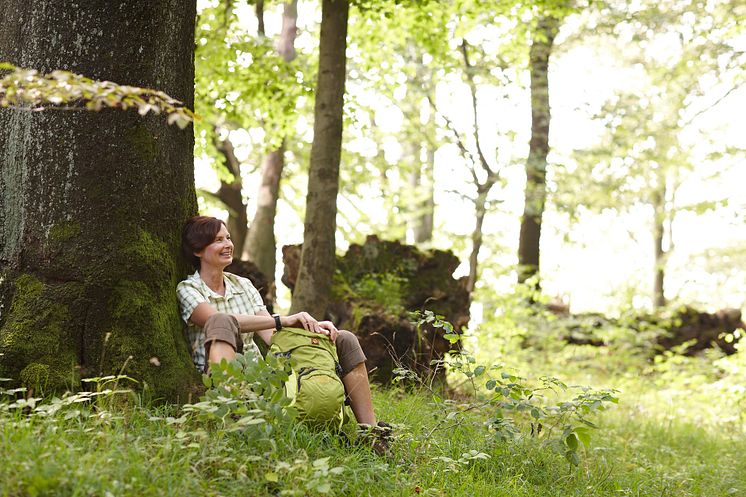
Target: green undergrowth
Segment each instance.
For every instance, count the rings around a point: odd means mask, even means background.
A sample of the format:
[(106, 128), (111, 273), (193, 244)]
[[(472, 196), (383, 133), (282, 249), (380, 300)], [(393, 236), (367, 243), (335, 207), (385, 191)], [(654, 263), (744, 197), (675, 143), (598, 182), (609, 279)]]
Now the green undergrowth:
[[(87, 382), (91, 391), (54, 399), (23, 399), (23, 392), (8, 392), (0, 408), (0, 496), (101, 496), (184, 495), (227, 496), (235, 495), (548, 496), (711, 496), (744, 495), (746, 483), (745, 441), (740, 427), (704, 423), (697, 420), (708, 414), (706, 399), (696, 397), (662, 402), (653, 378), (665, 378), (666, 371), (649, 372), (636, 383), (628, 376), (619, 404), (587, 418), (597, 427), (591, 431), (589, 446), (579, 443), (577, 465), (556, 447), (557, 437), (537, 435), (531, 412), (511, 413), (507, 402), (496, 403), (486, 387), (491, 374), (496, 384), (520, 384), (543, 398), (534, 402), (550, 416), (553, 408), (585, 390), (538, 391), (541, 381), (504, 374), (507, 368), (480, 371), (478, 361), (470, 362), (467, 355), (450, 367), (466, 381), (457, 392), (432, 391), (425, 382), (404, 382), (385, 388), (374, 388), (374, 402), (379, 417), (395, 426), (390, 456), (378, 456), (357, 441), (354, 427), (347, 426), (346, 435), (310, 430), (296, 422), (278, 390), (284, 378), (282, 365), (252, 367), (248, 362), (223, 366), (204, 398), (188, 406), (148, 406), (129, 390), (128, 378), (106, 377)], [(502, 409), (504, 419), (513, 421), (514, 434), (494, 425), (496, 411)], [(570, 381), (584, 368), (567, 368)], [(688, 411), (677, 417), (677, 409)]]

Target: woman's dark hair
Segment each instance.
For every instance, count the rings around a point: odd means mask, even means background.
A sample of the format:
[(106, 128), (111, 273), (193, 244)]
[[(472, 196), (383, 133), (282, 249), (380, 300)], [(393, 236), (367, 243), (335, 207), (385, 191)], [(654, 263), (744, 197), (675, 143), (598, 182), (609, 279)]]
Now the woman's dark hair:
[(196, 216), (189, 219), (185, 224), (182, 231), (182, 252), (186, 259), (192, 263), (195, 268), (200, 269), (200, 259), (193, 254), (202, 250), (213, 242), (221, 228), (225, 223), (221, 220), (214, 217), (204, 216)]

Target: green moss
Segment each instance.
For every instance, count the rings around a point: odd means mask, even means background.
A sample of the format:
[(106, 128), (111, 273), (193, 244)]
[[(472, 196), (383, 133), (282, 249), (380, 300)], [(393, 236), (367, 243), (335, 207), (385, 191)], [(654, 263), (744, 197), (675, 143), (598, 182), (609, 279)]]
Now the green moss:
[(81, 225), (76, 221), (69, 221), (71, 222), (57, 223), (50, 229), (49, 236), (50, 241), (54, 244), (61, 244), (79, 235), (81, 231)]
[(167, 244), (146, 231), (139, 229), (132, 240), (128, 242), (122, 250), (125, 259), (130, 265), (131, 269), (130, 274), (137, 274), (140, 279), (150, 285), (162, 288), (168, 287), (171, 292), (175, 292), (176, 280), (176, 262)]
[(388, 273), (376, 274), (374, 273), (365, 275), (351, 285), (355, 293), (364, 299), (369, 300), (381, 305), (388, 314), (396, 315), (404, 311), (402, 306), (403, 290), (407, 280), (392, 273)]
[(0, 331), (0, 351), (3, 355), (2, 373), (21, 380), (25, 386), (34, 388), (45, 387), (52, 391), (60, 390), (70, 385), (72, 379), (71, 373), (75, 358), (65, 329), (70, 317), (69, 309), (64, 303), (74, 292), (75, 285), (59, 285), (55, 288), (46, 285), (32, 275), (24, 274), (17, 277), (15, 281), (15, 290), (9, 314)]
[(33, 388), (37, 391), (41, 390), (42, 391), (46, 390), (50, 377), (50, 366), (47, 364), (31, 363), (22, 370), (20, 374), (21, 383), (29, 388)]
[(156, 140), (144, 124), (139, 124), (129, 129), (125, 135), (125, 140), (131, 145), (138, 156), (145, 162), (151, 162), (155, 161), (158, 155), (158, 148)]
[(183, 324), (179, 316), (175, 291), (177, 280), (175, 259), (167, 244), (155, 236), (143, 230), (138, 230), (122, 251), (131, 268), (128, 274), (136, 275), (137, 279), (124, 279), (117, 281), (109, 298), (108, 310), (111, 317), (110, 338), (101, 354), (105, 358), (104, 370), (117, 373), (126, 363), (123, 373), (156, 387), (158, 394), (173, 398), (180, 392), (184, 392), (190, 383), (196, 382), (197, 376), (190, 360), (183, 334)]
[(141, 281), (124, 280), (118, 283), (110, 298), (110, 309), (112, 321), (110, 338), (106, 345), (104, 369), (108, 371), (119, 371), (126, 365), (122, 372), (152, 386), (156, 385), (160, 393), (169, 396), (185, 389), (188, 384), (194, 380), (194, 370), (189, 362), (175, 299), (175, 289), (155, 288)]

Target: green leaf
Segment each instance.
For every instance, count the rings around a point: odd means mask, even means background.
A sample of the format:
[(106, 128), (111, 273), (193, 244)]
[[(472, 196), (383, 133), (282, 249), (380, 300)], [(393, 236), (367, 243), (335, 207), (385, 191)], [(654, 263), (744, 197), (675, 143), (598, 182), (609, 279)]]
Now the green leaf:
[(565, 458), (574, 466), (578, 466), (580, 461), (577, 452), (573, 451), (567, 451), (565, 454)]
[(275, 482), (275, 483), (279, 481), (279, 477), (277, 473), (273, 472), (266, 472), (264, 476), (267, 481), (271, 482)]
[(578, 438), (583, 444), (586, 448), (590, 447), (590, 441), (591, 437), (588, 429), (583, 427), (579, 427), (575, 429), (575, 434)]
[(574, 433), (569, 434), (565, 439), (565, 443), (569, 449), (573, 451), (577, 450), (578, 446), (578, 438), (576, 434)]

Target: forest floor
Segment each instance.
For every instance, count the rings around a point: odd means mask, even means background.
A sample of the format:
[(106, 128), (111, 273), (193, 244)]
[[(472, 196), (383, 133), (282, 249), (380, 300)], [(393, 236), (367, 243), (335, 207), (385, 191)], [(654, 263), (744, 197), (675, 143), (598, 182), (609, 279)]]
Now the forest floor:
[[(44, 400), (32, 405), (0, 403), (0, 496), (238, 496), (288, 495), (453, 496), (709, 496), (746, 495), (746, 440), (741, 412), (743, 389), (729, 380), (717, 357), (683, 358), (672, 356), (657, 361), (641, 360), (589, 346), (515, 353), (511, 360), (524, 371), (531, 371), (526, 380), (500, 376), (509, 381), (529, 383), (543, 374), (559, 376), (565, 383), (618, 389), (619, 403), (609, 403), (609, 409), (586, 416), (599, 428), (590, 430), (590, 445), (579, 444), (575, 466), (557, 447), (566, 447), (548, 428), (536, 435), (537, 421), (515, 412), (513, 431), (493, 428), (497, 404), (489, 402), (478, 375), (476, 397), (470, 392), (469, 374), (453, 373), (449, 381), (462, 387), (447, 394), (429, 389), (427, 382), (374, 389), (374, 401), (379, 416), (396, 427), (389, 456), (377, 456), (368, 448), (327, 433), (311, 431), (295, 423), (277, 422), (270, 434), (263, 422), (221, 423), (205, 408), (189, 413), (175, 406), (145, 406), (137, 396), (113, 393)], [(558, 400), (576, 394), (559, 388)], [(543, 402), (555, 402), (545, 391)], [(478, 368), (478, 354), (470, 370)], [(512, 414), (502, 410), (506, 420)]]

